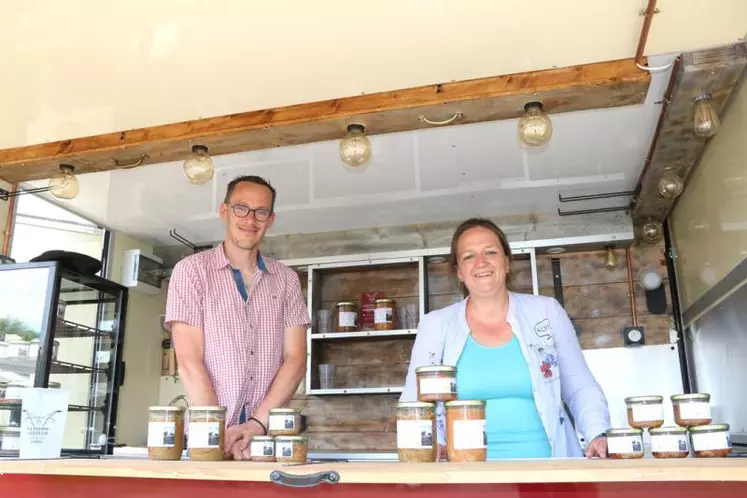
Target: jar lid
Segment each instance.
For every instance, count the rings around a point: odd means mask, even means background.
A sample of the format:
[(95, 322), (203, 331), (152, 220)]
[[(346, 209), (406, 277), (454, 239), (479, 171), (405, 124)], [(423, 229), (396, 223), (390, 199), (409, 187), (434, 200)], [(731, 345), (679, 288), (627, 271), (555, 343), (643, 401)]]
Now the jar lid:
[(276, 436), (275, 439), (276, 442), (284, 441), (303, 442), (307, 442), (308, 438), (306, 436), (296, 435), (290, 435), (286, 436)]
[(693, 427), (689, 428), (691, 433), (698, 432), (710, 432), (729, 431), (729, 424), (716, 424), (714, 425), (706, 425)]
[(271, 414), (295, 414), (300, 413), (300, 411), (296, 409), (290, 408), (275, 408), (269, 410), (270, 415)]
[(271, 436), (260, 435), (256, 435), (252, 437), (252, 441), (273, 441), (275, 437)]
[(410, 402), (398, 402), (397, 406), (398, 410), (400, 408), (435, 408), (435, 403), (431, 402), (426, 402), (412, 401)]
[(625, 404), (646, 403), (659, 403), (663, 402), (663, 396), (640, 396), (636, 397), (629, 397), (625, 398)]
[(683, 427), (675, 426), (671, 426), (667, 427), (650, 428), (648, 432), (652, 435), (656, 435), (683, 434), (687, 434), (687, 428)]
[(170, 405), (168, 406), (152, 406), (148, 407), (149, 412), (150, 411), (156, 411), (177, 412), (181, 412), (185, 410), (183, 407)]
[(642, 435), (643, 431), (642, 429), (634, 428), (626, 428), (622, 429), (609, 429), (605, 432), (608, 437), (613, 436), (633, 436)]
[(675, 402), (678, 401), (710, 401), (710, 394), (706, 393), (692, 393), (690, 394), (683, 394), (675, 395), (671, 396), (671, 401)]
[(485, 406), (486, 402), (481, 400), (455, 400), (453, 401), (449, 401), (445, 403), (446, 408), (452, 407), (473, 406)]
[(355, 306), (355, 303), (353, 302), (339, 302), (335, 305), (338, 307), (347, 306)]
[(381, 299), (377, 299), (375, 300), (375, 304), (382, 303), (392, 303), (395, 301), (392, 299), (387, 298), (383, 298)]
[(433, 365), (429, 366), (422, 366), (415, 369), (416, 373), (441, 372), (449, 372), (451, 373), (456, 372), (456, 367), (447, 365)]
[(192, 406), (188, 408), (188, 411), (193, 412), (201, 411), (214, 412), (224, 412), (226, 411), (226, 407), (220, 406)]

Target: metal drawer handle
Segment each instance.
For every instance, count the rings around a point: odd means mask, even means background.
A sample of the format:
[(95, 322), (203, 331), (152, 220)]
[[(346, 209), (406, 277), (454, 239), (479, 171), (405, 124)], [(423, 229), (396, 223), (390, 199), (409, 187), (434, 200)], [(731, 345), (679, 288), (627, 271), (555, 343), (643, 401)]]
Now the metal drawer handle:
[(289, 474), (279, 471), (273, 471), (270, 475), (271, 482), (289, 487), (302, 488), (314, 487), (323, 483), (334, 484), (338, 483), (340, 478), (338, 472), (332, 471), (321, 472), (305, 475), (297, 475)]

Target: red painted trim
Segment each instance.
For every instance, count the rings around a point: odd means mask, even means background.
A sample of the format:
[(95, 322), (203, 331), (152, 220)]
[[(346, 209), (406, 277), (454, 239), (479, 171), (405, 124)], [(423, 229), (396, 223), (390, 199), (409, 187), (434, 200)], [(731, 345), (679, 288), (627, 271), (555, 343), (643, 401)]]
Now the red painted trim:
[(18, 498), (132, 498), (287, 498), (301, 496), (308, 498), (380, 498), (386, 492), (390, 498), (413, 498), (418, 495), (429, 498), (583, 498), (638, 498), (642, 497), (671, 498), (744, 498), (747, 494), (747, 482), (718, 482), (596, 483), (530, 484), (473, 484), (435, 485), (347, 484), (325, 485), (304, 489), (293, 489), (270, 483), (226, 481), (205, 481), (169, 479), (106, 478), (7, 474), (0, 476), (0, 496)]

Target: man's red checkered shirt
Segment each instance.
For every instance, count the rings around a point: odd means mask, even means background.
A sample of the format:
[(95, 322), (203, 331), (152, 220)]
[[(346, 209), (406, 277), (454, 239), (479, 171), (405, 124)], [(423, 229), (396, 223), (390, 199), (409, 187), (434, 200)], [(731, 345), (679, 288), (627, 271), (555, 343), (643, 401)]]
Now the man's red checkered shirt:
[(242, 405), (246, 407), (247, 417), (251, 416), (266, 395), (283, 360), (283, 330), (290, 327), (309, 326), (309, 317), (296, 272), (269, 257), (260, 256), (266, 270), (257, 269), (250, 285), (246, 285), (248, 299), (244, 303), (234, 279), (232, 268), (221, 244), (214, 248), (186, 257), (177, 263), (171, 275), (166, 309), (165, 324), (169, 331), (174, 322), (183, 322), (202, 329), (204, 333), (204, 363), (220, 405), (227, 407), (226, 426), (237, 424)]

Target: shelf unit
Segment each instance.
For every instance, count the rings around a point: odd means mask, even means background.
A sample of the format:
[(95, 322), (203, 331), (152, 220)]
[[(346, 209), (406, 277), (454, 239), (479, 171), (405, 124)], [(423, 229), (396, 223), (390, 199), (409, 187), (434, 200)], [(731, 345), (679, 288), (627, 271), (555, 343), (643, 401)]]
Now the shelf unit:
[[(319, 354), (324, 354), (324, 347), (337, 347), (335, 354), (340, 355), (340, 349), (345, 344), (353, 347), (352, 342), (369, 344), (376, 341), (409, 341), (398, 350), (410, 352), (418, 328), (402, 329), (388, 331), (364, 330), (349, 332), (318, 333), (316, 329), (316, 313), (321, 308), (329, 308), (333, 301), (359, 301), (359, 295), (339, 295), (345, 288), (334, 280), (344, 278), (344, 274), (357, 274), (363, 278), (367, 275), (374, 280), (382, 282), (387, 280), (370, 276), (378, 272), (391, 274), (399, 269), (413, 278), (409, 283), (415, 294), (402, 298), (410, 304), (418, 303), (418, 320), (433, 307), (442, 308), (444, 297), (453, 301), (463, 298), (453, 293), (446, 295), (429, 295), (429, 283), (440, 276), (442, 285), (445, 280), (444, 269), (448, 264), (449, 247), (416, 250), (289, 260), (283, 262), (300, 272), (306, 272), (307, 286), (307, 306), (313, 322), (307, 330), (307, 353), (308, 357), (304, 392), (308, 395), (353, 395), (401, 393), (404, 387), (403, 358), (386, 373), (392, 378), (380, 385), (363, 386), (357, 385), (339, 386), (329, 389), (320, 389), (318, 375)], [(535, 249), (521, 242), (511, 245), (514, 259), (524, 260), (531, 269), (531, 292), (538, 294), (538, 284)], [(370, 364), (347, 364), (337, 366), (346, 370), (347, 375), (356, 368), (376, 367), (381, 369), (382, 363)], [(400, 277), (392, 277), (391, 292), (396, 295), (403, 285)], [(366, 292), (380, 292), (387, 294), (391, 290), (384, 288), (369, 288)], [(428, 269), (437, 266), (440, 274), (434, 277)], [(325, 278), (330, 278), (335, 284), (325, 286)], [(329, 294), (343, 298), (331, 300)], [(400, 299), (392, 295), (386, 295), (395, 299), (400, 305)]]

